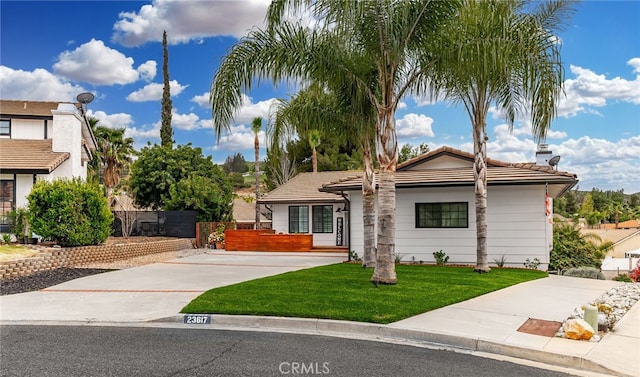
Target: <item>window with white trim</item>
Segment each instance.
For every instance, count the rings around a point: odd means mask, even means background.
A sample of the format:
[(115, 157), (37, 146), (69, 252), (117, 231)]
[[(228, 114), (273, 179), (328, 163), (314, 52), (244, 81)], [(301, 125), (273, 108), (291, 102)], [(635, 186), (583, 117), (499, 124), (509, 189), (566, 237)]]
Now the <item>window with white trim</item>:
[(289, 233), (308, 233), (309, 231), (308, 206), (289, 206)]
[(0, 119), (0, 136), (10, 136), (11, 134), (11, 123), (9, 119)]
[(313, 233), (333, 233), (333, 205), (314, 205), (312, 208), (312, 217), (313, 223), (312, 225)]

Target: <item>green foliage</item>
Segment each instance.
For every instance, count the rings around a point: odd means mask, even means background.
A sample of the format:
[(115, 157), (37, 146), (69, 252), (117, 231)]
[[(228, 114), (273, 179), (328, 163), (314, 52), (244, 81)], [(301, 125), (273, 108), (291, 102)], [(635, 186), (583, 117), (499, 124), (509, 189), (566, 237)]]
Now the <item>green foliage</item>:
[(233, 188), (242, 188), (249, 187), (249, 185), (245, 180), (244, 176), (240, 173), (230, 173), (228, 176), (229, 181)]
[(441, 265), (440, 266), (444, 265), (448, 262), (449, 258), (443, 250), (440, 250), (432, 253), (435, 259), (437, 265)]
[(223, 168), (226, 173), (243, 173), (248, 171), (248, 167), (245, 159), (243, 155), (239, 152), (229, 157), (228, 155), (223, 165)]
[(595, 210), (594, 201), (593, 197), (591, 193), (588, 193), (585, 197), (580, 208), (580, 209), (579, 213), (581, 217), (585, 217), (586, 218), (589, 214), (594, 212)]
[[(210, 156), (205, 158), (200, 148), (193, 148), (190, 144), (178, 146), (172, 149), (156, 145), (144, 147), (139, 154), (139, 158), (132, 164), (129, 185), (139, 207), (165, 208), (165, 203), (171, 197), (170, 188), (184, 179), (196, 176), (208, 178), (211, 185), (216, 186), (201, 193), (193, 193), (197, 196), (208, 196), (217, 192), (221, 200), (229, 200), (228, 204), (231, 205), (231, 187), (227, 178), (220, 168), (213, 164)], [(178, 208), (179, 199), (174, 195), (171, 208), (176, 209), (187, 209), (194, 207), (188, 204), (183, 208)], [(200, 184), (193, 181), (185, 185), (185, 187), (193, 187)], [(223, 215), (225, 210), (219, 211), (215, 209), (211, 213)], [(214, 200), (207, 197), (198, 200), (207, 201)], [(186, 197), (183, 202), (187, 204)]]
[(611, 280), (622, 282), (628, 282), (630, 283), (635, 282), (626, 274), (621, 274), (616, 276)]
[(501, 268), (505, 266), (507, 259), (503, 254), (500, 258), (495, 258), (494, 261), (495, 262), (497, 266)]
[(165, 30), (163, 33), (162, 45), (163, 49), (163, 89), (161, 113), (161, 130), (160, 128), (161, 145), (168, 148), (173, 148), (173, 130), (171, 125), (172, 115), (172, 102), (170, 92), (170, 85), (168, 64), (167, 34)]
[(411, 144), (408, 143), (403, 145), (400, 149), (398, 157), (398, 162), (399, 164), (423, 154), (427, 153), (430, 149), (426, 143), (421, 143), (419, 146), (415, 147)]
[(211, 178), (196, 175), (192, 175), (179, 181), (171, 186), (169, 190), (169, 195), (165, 199), (165, 204), (163, 208), (167, 210), (190, 210), (199, 212), (198, 221), (202, 222), (223, 221), (230, 221), (232, 217), (232, 192), (230, 184), (221, 185)]
[(349, 259), (352, 261), (362, 261), (361, 257), (359, 257), (359, 255), (354, 250), (350, 250), (349, 253)]
[(10, 235), (5, 233), (6, 234), (2, 234), (2, 241), (6, 244), (10, 244), (11, 242), (11, 237)]
[(549, 270), (567, 270), (573, 267), (591, 267), (600, 268), (602, 259), (605, 253), (593, 240), (588, 240), (583, 237), (577, 227), (565, 224), (558, 224), (554, 226), (553, 239), (553, 248), (550, 254), (550, 259)]
[(17, 241), (21, 242), (22, 239), (28, 235), (29, 220), (28, 219), (29, 213), (28, 209), (24, 208), (16, 208), (9, 213), (9, 216), (11, 224), (10, 232), (13, 233), (17, 240)]
[(36, 183), (27, 198), (29, 203), (29, 223), (32, 231), (41, 236), (52, 240), (64, 246), (71, 246), (94, 245), (104, 242), (110, 234), (113, 215), (103, 191), (97, 185), (84, 182), (78, 179), (69, 180), (65, 179), (60, 179), (52, 182), (40, 181)]
[(532, 259), (531, 261), (528, 257), (523, 264), (527, 269), (537, 270), (539, 265), (540, 265), (540, 261), (537, 257)]
[(563, 273), (563, 276), (585, 278), (601, 280), (605, 280), (605, 276), (599, 269), (592, 267), (575, 267), (567, 270)]

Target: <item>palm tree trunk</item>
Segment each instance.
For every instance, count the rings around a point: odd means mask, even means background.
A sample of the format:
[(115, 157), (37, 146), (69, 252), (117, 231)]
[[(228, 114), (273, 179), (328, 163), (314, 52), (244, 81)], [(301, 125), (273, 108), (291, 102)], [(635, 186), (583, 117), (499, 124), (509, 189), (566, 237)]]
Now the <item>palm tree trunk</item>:
[(254, 166), (255, 186), (255, 229), (260, 229), (260, 207), (258, 202), (260, 193), (259, 186), (259, 140), (257, 132), (254, 141), (254, 152), (255, 162)]
[(363, 225), (364, 223), (363, 234), (364, 246), (362, 263), (364, 268), (374, 268), (376, 264), (375, 233), (375, 179), (371, 146), (368, 136), (363, 143), (363, 152), (364, 170), (362, 187), (363, 201)]
[(380, 177), (378, 197), (377, 252), (377, 259), (372, 280), (373, 284), (397, 284), (397, 279), (395, 268), (395, 216), (396, 200), (395, 173), (398, 153), (394, 119), (394, 111), (388, 107), (379, 112), (377, 124), (377, 146)]
[(486, 125), (482, 119), (478, 115), (474, 121), (474, 167), (475, 189), (476, 222), (477, 248), (477, 261), (474, 271), (479, 272), (488, 272), (492, 269), (488, 266), (487, 255), (487, 221), (486, 217), (487, 203), (487, 175), (486, 152), (486, 143), (487, 139), (486, 132)]
[(317, 173), (318, 169), (317, 154), (316, 148), (314, 145), (312, 148), (312, 169), (313, 173)]

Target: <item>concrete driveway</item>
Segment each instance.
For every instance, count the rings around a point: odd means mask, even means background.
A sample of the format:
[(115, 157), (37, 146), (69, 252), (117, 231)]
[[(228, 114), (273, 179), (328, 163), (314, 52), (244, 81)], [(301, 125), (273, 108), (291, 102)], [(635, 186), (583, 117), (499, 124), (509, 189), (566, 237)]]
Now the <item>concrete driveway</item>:
[(153, 320), (176, 315), (186, 304), (207, 290), (254, 279), (317, 266), (339, 263), (347, 259), (347, 254), (325, 253), (273, 253), (216, 251), (149, 265), (94, 275), (63, 283), (43, 290), (0, 297), (0, 321), (4, 323), (11, 321), (137, 322)]

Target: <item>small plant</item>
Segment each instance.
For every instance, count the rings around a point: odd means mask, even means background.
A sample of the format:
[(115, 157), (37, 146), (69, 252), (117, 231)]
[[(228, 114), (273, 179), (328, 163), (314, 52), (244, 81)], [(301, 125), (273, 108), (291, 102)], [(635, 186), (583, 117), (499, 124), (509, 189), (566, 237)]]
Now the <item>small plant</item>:
[(395, 255), (395, 263), (397, 264), (401, 263), (404, 256), (405, 255), (398, 253), (393, 254)]
[(593, 267), (579, 267), (575, 268), (571, 268), (567, 270), (563, 273), (563, 276), (573, 277), (586, 278), (592, 279), (605, 280), (603, 273), (599, 270)]
[(435, 259), (437, 265), (442, 266), (446, 264), (448, 262), (449, 258), (443, 250), (440, 250), (436, 252), (433, 252), (433, 255)]
[(10, 220), (12, 225), (10, 230), (14, 235), (20, 243), (23, 239), (28, 233), (28, 216), (29, 214), (27, 208), (16, 208), (9, 213)]
[(635, 269), (631, 270), (629, 276), (632, 280), (636, 282), (640, 282), (640, 260), (639, 260), (636, 265)]
[(536, 270), (540, 264), (540, 261), (537, 257), (532, 260), (531, 261), (528, 257), (523, 264), (524, 264), (525, 268), (529, 269)]
[(500, 258), (495, 258), (494, 261), (495, 262), (497, 266), (501, 268), (505, 266), (507, 259), (503, 254)]
[(350, 250), (349, 253), (349, 258), (351, 261), (355, 261), (358, 262), (362, 260), (354, 250)]
[(612, 280), (622, 282), (633, 282), (633, 280), (626, 274), (620, 274), (613, 278), (612, 279)]
[(11, 238), (10, 234), (2, 234), (2, 241), (6, 244), (10, 244), (11, 242)]

